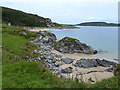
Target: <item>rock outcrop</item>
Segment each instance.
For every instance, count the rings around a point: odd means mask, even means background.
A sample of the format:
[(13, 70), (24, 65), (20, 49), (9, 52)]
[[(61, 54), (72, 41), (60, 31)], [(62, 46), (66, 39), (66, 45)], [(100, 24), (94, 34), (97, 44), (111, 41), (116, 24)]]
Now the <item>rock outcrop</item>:
[(56, 39), (57, 40), (55, 35), (53, 33), (47, 32), (43, 31), (45, 32), (38, 32), (39, 37), (37, 38), (33, 41), (34, 43), (39, 45), (41, 47), (39, 48), (47, 49), (52, 48), (52, 46), (56, 43)]
[(117, 63), (105, 60), (95, 59), (81, 59), (77, 61), (74, 66), (76, 67), (89, 68), (100, 66), (106, 67), (111, 66), (109, 65), (116, 66), (117, 64)]
[(62, 60), (65, 64), (69, 64), (73, 62), (74, 59), (68, 58), (62, 58)]
[(97, 52), (97, 50), (95, 50), (91, 47), (87, 45), (82, 43), (78, 40), (73, 38), (67, 37), (64, 38), (59, 41), (54, 45), (54, 49), (62, 53), (79, 53), (92, 54), (96, 54)]

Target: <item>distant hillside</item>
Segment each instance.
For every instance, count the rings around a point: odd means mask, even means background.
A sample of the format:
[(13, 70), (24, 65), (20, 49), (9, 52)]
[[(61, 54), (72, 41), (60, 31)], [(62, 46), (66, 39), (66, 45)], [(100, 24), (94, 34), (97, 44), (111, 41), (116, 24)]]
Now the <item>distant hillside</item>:
[(17, 25), (22, 26), (28, 26), (43, 27), (49, 27), (60, 26), (60, 24), (54, 23), (50, 20), (52, 19), (42, 17), (35, 14), (32, 14), (26, 13), (22, 11), (12, 9), (4, 7), (2, 7), (2, 18), (3, 22), (7, 23), (11, 23), (11, 25), (14, 25), (19, 26)]
[(76, 25), (85, 26), (118, 26), (118, 24), (112, 23), (100, 22), (87, 22), (79, 24)]

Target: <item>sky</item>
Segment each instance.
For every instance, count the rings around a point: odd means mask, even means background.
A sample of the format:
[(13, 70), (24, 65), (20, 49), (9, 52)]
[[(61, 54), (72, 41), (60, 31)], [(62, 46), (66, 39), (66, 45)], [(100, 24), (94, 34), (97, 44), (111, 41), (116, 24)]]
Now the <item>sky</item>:
[(118, 21), (118, 1), (120, 0), (0, 0), (0, 5), (2, 6), (11, 8), (23, 11), (28, 13), (37, 14), (43, 17), (52, 19), (53, 22), (55, 22), (63, 24), (77, 24), (85, 22), (104, 22), (117, 23)]

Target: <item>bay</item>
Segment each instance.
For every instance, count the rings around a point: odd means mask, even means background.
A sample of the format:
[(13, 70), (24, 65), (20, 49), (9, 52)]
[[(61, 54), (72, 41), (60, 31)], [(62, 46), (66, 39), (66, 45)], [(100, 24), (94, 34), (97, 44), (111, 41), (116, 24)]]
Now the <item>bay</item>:
[(93, 55), (99, 58), (114, 60), (114, 59), (118, 59), (118, 27), (110, 27), (94, 26), (80, 26), (80, 29), (68, 29), (54, 30), (48, 31), (55, 34), (57, 38), (57, 40), (59, 40), (65, 37), (70, 37), (75, 38), (79, 40), (81, 40), (79, 41), (86, 44), (89, 45), (95, 49), (99, 50), (101, 52), (97, 53), (99, 54)]

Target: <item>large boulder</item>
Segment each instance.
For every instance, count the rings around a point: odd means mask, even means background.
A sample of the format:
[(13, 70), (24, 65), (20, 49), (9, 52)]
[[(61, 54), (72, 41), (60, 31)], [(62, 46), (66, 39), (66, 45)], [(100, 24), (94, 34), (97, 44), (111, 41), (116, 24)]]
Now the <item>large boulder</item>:
[(77, 61), (74, 65), (76, 67), (89, 68), (100, 66), (107, 67), (111, 65), (114, 67), (116, 67), (117, 63), (110, 61), (105, 60), (103, 59), (104, 60), (96, 59), (81, 59)]
[(54, 49), (57, 50), (62, 53), (82, 53), (89, 54), (93, 54), (97, 53), (97, 50), (95, 50), (91, 47), (87, 45), (82, 43), (78, 40), (73, 38), (67, 37), (64, 38), (60, 40), (54, 45)]
[(74, 59), (68, 58), (63, 58), (61, 59), (65, 64), (69, 64), (72, 63)]
[(76, 67), (80, 67), (87, 68), (95, 67), (99, 66), (99, 65), (96, 60), (92, 60), (84, 59), (80, 59), (82, 60), (78, 60), (75, 65)]

